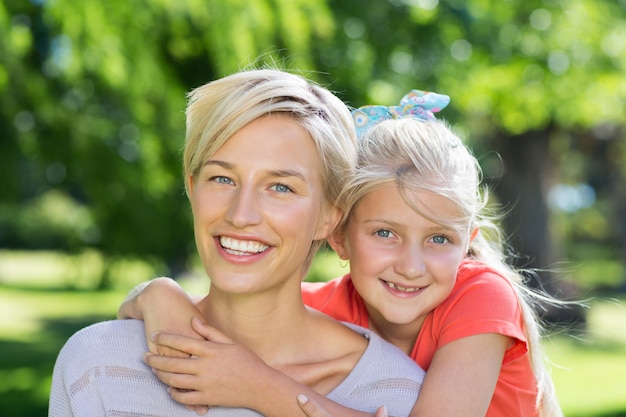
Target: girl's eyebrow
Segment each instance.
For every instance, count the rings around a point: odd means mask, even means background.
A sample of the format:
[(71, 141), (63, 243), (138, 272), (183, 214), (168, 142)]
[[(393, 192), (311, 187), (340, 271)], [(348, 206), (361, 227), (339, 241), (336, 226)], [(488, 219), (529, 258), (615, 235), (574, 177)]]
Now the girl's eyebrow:
[(383, 218), (372, 218), (364, 221), (364, 223), (377, 222), (379, 222), (391, 224), (397, 224), (396, 222)]
[[(273, 177), (287, 178), (288, 177), (295, 177), (304, 182), (307, 181), (305, 176), (300, 172), (296, 170), (269, 170), (268, 174)], [(209, 166), (214, 165), (222, 167), (222, 168), (231, 170), (234, 169), (235, 165), (229, 162), (218, 160), (207, 160), (202, 166)]]
[[(426, 228), (427, 232), (432, 233), (442, 232), (451, 233), (458, 233), (458, 230), (452, 227), (443, 225), (435, 225)], [(370, 223), (382, 223), (391, 226), (397, 227), (403, 225), (399, 223), (392, 220), (387, 219), (383, 218), (372, 218), (364, 221), (365, 224)]]
[(448, 226), (444, 225), (438, 225), (427, 228), (428, 233), (444, 233), (450, 235), (458, 235), (459, 231), (453, 227)]

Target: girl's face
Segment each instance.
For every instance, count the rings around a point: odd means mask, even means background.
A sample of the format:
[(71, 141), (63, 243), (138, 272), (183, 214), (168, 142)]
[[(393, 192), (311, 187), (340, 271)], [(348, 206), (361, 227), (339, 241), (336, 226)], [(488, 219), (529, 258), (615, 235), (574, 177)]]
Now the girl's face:
[(256, 293), (276, 289), (293, 277), (292, 285), (298, 293), (303, 264), (313, 240), (324, 238), (334, 225), (336, 214), (325, 208), (318, 155), (312, 139), (300, 125), (287, 115), (275, 114), (256, 119), (238, 131), (213, 155), (205, 162), (196, 178), (189, 178), (190, 198), (194, 220), (194, 229), (197, 248), (205, 269), (211, 280), (211, 292)]
[[(468, 249), (468, 236), (454, 229), (435, 223), (419, 214), (404, 201), (397, 186), (392, 185), (366, 194), (354, 209), (343, 233), (336, 232), (331, 240), (340, 257), (349, 259), (352, 279), (355, 287), (367, 305), (372, 327), (382, 333), (384, 328), (402, 328), (415, 332), (420, 329), (425, 317), (450, 294), (456, 280), (457, 269)], [(439, 219), (454, 219), (460, 216), (458, 209), (450, 200), (423, 190), (407, 190), (407, 197), (414, 201), (419, 210)]]

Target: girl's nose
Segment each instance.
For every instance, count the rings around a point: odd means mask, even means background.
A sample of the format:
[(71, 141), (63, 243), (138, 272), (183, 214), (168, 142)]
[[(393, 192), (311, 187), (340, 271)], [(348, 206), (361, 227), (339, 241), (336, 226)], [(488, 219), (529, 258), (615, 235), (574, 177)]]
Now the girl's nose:
[(395, 269), (397, 273), (409, 279), (417, 278), (423, 275), (426, 269), (424, 259), (424, 254), (421, 248), (418, 244), (410, 243), (406, 243), (403, 248), (396, 261), (396, 265)]

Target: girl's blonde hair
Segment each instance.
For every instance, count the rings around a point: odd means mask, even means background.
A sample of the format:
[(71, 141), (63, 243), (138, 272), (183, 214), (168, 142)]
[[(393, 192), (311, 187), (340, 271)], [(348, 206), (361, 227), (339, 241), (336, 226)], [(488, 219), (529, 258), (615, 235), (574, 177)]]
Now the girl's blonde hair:
[[(499, 218), (487, 205), (489, 193), (487, 187), (481, 185), (482, 174), (478, 161), (443, 120), (421, 120), (404, 118), (384, 121), (370, 129), (359, 142), (357, 171), (345, 188), (338, 201), (338, 205), (343, 208), (344, 215), (339, 227), (346, 227), (351, 212), (366, 194), (390, 184), (397, 184), (406, 203), (420, 214), (433, 221), (453, 227), (468, 237), (472, 230), (478, 228), (479, 232), (471, 242), (467, 256), (482, 262), (494, 269), (511, 282), (516, 291), (522, 310), (530, 358), (538, 389), (537, 406), (542, 417), (562, 416), (551, 378), (546, 367), (540, 344), (543, 330), (534, 308), (538, 301), (554, 301), (548, 296), (531, 291), (525, 284), (525, 271), (518, 270), (509, 264), (509, 251), (505, 243), (502, 232), (498, 225)], [(434, 213), (419, 209), (406, 189), (420, 189), (445, 197), (456, 204), (462, 214), (458, 219), (440, 218)]]
[[(276, 69), (252, 69), (233, 74), (206, 84), (191, 91), (186, 112), (186, 137), (183, 159), (184, 179), (191, 177), (195, 179), (204, 163), (237, 131), (259, 117), (277, 113), (288, 114), (309, 133), (317, 149), (320, 162), (322, 186), (327, 206), (335, 203), (347, 177), (351, 176), (356, 164), (356, 138), (352, 117), (346, 105), (328, 90), (313, 83), (300, 76)], [(323, 241), (315, 241), (311, 248), (310, 257), (314, 254)], [(185, 181), (186, 191), (189, 196), (189, 183)]]

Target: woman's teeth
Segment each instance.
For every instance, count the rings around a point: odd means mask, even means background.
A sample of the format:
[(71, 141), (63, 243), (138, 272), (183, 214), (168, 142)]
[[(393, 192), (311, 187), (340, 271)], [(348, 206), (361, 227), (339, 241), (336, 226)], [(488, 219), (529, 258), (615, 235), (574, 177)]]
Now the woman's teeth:
[(226, 237), (220, 236), (220, 244), (227, 252), (232, 254), (239, 255), (254, 254), (262, 252), (270, 246), (259, 243), (255, 241), (244, 241)]

